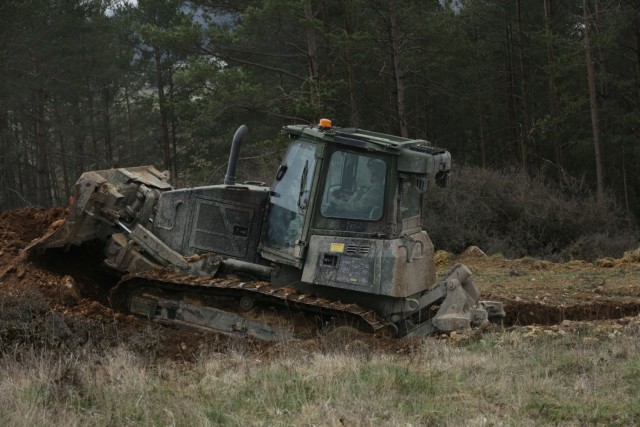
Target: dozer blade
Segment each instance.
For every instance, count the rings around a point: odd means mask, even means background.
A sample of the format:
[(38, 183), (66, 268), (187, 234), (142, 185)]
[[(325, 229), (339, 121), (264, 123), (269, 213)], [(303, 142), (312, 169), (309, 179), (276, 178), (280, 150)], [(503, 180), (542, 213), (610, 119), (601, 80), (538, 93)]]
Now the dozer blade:
[(66, 220), (54, 223), (46, 234), (29, 245), (25, 250), (30, 251), (38, 249), (65, 247), (76, 245), (95, 239), (103, 239), (117, 232), (128, 231), (136, 224), (145, 225), (148, 221), (159, 192), (171, 189), (166, 176), (150, 165), (141, 167), (112, 169), (86, 172), (78, 180), (75, 187), (75, 195)]
[(40, 236), (37, 240), (32, 241), (26, 248), (28, 252), (33, 250), (51, 248), (62, 247), (67, 246), (71, 232), (70, 231), (69, 216), (65, 219), (61, 219), (53, 223), (44, 235)]

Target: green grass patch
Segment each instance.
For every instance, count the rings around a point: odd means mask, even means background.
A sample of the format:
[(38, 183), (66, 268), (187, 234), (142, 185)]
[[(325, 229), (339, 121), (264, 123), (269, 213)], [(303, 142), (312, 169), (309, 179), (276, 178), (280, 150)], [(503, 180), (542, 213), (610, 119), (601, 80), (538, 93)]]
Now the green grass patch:
[(104, 353), (90, 352), (72, 355), (48, 354), (5, 354), (0, 360), (3, 376), (0, 380), (0, 420), (7, 425), (231, 425), (492, 425), (632, 425), (640, 423), (640, 362), (637, 357), (640, 344), (635, 337), (616, 335), (611, 338), (597, 328), (576, 328), (564, 335), (527, 335), (528, 328), (492, 333), (458, 343), (427, 338), (408, 354), (370, 353), (342, 351), (308, 352), (291, 343), (267, 357), (250, 352), (204, 353), (195, 364), (177, 365), (170, 362), (149, 363), (148, 359), (124, 347)]

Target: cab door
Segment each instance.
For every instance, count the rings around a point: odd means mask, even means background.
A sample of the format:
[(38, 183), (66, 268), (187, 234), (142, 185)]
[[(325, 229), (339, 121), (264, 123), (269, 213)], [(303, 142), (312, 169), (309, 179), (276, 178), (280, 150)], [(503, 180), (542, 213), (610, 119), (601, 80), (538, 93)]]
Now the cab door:
[(268, 205), (268, 216), (263, 229), (261, 251), (265, 258), (299, 267), (304, 254), (305, 244), (303, 237), (310, 201), (312, 196), (313, 184), (316, 171), (318, 145), (313, 143), (304, 141), (295, 141), (290, 145), (280, 166), (271, 189)]

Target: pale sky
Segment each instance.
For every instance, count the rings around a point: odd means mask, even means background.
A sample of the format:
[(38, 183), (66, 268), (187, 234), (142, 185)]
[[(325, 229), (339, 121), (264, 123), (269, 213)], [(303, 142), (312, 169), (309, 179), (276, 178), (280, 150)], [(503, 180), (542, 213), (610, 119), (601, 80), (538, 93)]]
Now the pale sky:
[[(113, 2), (113, 6), (115, 7), (126, 4), (130, 4), (134, 6), (137, 6), (138, 2), (138, 0), (114, 0)], [(105, 12), (107, 16), (112, 16), (113, 14), (113, 9), (112, 7), (108, 7)]]

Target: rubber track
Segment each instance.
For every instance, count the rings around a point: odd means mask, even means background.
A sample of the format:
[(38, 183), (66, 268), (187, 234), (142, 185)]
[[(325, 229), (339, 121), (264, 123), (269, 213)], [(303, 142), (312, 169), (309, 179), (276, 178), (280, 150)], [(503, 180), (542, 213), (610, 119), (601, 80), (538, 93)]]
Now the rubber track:
[(273, 288), (267, 281), (242, 281), (229, 278), (215, 278), (158, 271), (151, 272), (130, 274), (125, 276), (112, 291), (112, 297), (117, 304), (123, 304), (130, 293), (141, 287), (166, 289), (174, 292), (193, 293), (202, 295), (240, 297), (245, 296), (254, 297), (258, 302), (267, 301), (285, 307), (293, 307), (300, 311), (314, 313), (344, 319), (356, 320), (374, 334), (392, 325), (374, 311), (356, 304), (342, 302), (314, 296), (300, 292), (292, 287)]

